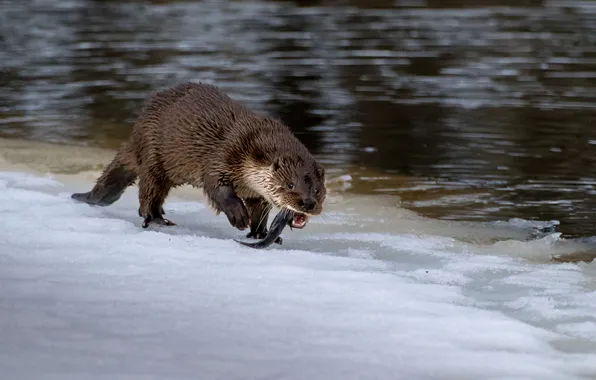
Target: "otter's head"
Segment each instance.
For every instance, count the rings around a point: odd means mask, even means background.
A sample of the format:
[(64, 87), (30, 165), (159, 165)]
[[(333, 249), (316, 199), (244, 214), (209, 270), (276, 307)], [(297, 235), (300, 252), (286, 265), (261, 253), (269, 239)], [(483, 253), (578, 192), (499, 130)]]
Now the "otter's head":
[(308, 216), (320, 215), (323, 210), (323, 203), (326, 197), (325, 176), (324, 168), (317, 162), (313, 159), (305, 159), (301, 157), (292, 155), (286, 155), (275, 159), (271, 167), (272, 192), (271, 197), (278, 208), (294, 210), (295, 216), (291, 226), (298, 228), (303, 228), (306, 224)]

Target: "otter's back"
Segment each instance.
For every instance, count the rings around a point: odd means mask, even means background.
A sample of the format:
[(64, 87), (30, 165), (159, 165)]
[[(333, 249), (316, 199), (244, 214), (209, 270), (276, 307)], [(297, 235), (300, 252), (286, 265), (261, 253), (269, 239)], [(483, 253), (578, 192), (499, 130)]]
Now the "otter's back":
[(154, 169), (160, 169), (169, 173), (174, 181), (178, 182), (187, 177), (201, 177), (213, 152), (224, 148), (224, 143), (235, 133), (239, 133), (237, 124), (256, 124), (262, 118), (228, 96), (212, 85), (188, 82), (155, 93), (148, 101), (133, 128), (132, 138), (139, 160), (144, 161)]

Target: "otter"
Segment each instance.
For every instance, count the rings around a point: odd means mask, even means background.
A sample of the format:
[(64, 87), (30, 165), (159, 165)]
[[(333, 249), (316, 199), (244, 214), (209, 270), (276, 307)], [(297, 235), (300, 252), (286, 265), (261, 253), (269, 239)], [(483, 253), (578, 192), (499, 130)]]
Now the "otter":
[[(71, 194), (73, 199), (92, 205), (107, 206), (117, 201), (128, 187), (138, 181), (139, 216), (143, 218), (142, 227), (146, 228), (151, 224), (172, 226), (177, 224), (164, 217), (163, 204), (172, 188), (187, 184), (203, 190), (209, 205), (218, 216), (222, 211), (232, 226), (240, 230), (250, 229), (246, 238), (262, 239), (267, 236), (267, 220), (272, 206), (291, 212), (290, 228), (304, 228), (309, 217), (321, 214), (326, 193), (324, 168), (294, 135), (288, 126), (276, 118), (256, 113), (224, 93), (216, 86), (193, 82), (186, 82), (156, 92), (145, 102), (128, 138), (121, 146), (89, 192)], [(280, 238), (275, 241), (281, 244)]]

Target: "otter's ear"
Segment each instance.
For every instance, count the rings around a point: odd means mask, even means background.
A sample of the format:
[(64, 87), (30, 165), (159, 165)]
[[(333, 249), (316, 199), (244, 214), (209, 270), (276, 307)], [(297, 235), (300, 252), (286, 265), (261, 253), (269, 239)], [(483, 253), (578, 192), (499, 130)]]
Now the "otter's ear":
[(278, 161), (280, 161), (279, 157), (276, 157), (273, 162), (272, 167), (274, 171), (276, 171), (278, 170), (280, 166), (280, 162)]
[(325, 173), (325, 171), (323, 167), (321, 166), (319, 166), (316, 171), (318, 176), (322, 178), (324, 177)]

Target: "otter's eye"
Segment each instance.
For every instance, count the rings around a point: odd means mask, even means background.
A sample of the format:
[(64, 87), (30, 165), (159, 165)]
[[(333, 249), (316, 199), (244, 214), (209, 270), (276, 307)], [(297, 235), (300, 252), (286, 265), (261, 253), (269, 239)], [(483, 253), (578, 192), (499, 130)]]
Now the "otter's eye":
[(318, 195), (320, 194), (320, 190), (319, 189), (315, 189), (315, 194)]
[(287, 188), (291, 190), (292, 189), (296, 186), (292, 183), (289, 183), (287, 186)]

